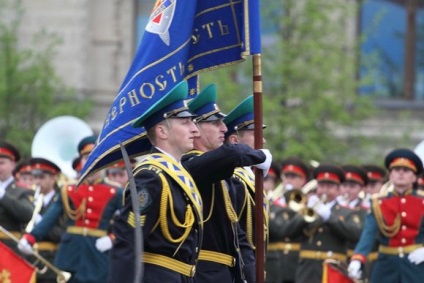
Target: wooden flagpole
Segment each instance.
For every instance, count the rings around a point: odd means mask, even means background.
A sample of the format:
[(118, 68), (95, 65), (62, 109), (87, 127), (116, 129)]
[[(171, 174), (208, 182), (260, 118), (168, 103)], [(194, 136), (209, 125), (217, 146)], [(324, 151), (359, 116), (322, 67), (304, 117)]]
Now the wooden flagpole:
[[(263, 201), (264, 203), (263, 194), (263, 175), (262, 170), (256, 170), (255, 177), (255, 216), (256, 238), (256, 283), (264, 283), (264, 262), (265, 258), (264, 235), (264, 216)], [(262, 124), (263, 126), (262, 111), (262, 81), (261, 58), (261, 54), (254, 54), (252, 58), (253, 64), (253, 85), (254, 107), (254, 114), (255, 148), (258, 149), (263, 148), (263, 131)]]

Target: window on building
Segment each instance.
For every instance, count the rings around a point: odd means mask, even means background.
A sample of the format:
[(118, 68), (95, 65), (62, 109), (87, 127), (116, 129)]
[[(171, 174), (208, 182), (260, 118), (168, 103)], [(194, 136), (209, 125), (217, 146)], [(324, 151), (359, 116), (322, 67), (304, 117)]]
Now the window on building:
[[(366, 83), (360, 90), (362, 95), (372, 95), (379, 98), (392, 99), (402, 99), (418, 101), (424, 101), (424, 17), (424, 1), (420, 0), (368, 0), (363, 2), (360, 18), (361, 33), (364, 37), (364, 41), (361, 47), (361, 64), (360, 77)], [(408, 23), (408, 16), (413, 15), (415, 26), (415, 38), (413, 33), (414, 29)], [(406, 47), (408, 42), (412, 43), (411, 48)], [(413, 61), (406, 59), (412, 54)], [(405, 82), (410, 82), (409, 90)]]

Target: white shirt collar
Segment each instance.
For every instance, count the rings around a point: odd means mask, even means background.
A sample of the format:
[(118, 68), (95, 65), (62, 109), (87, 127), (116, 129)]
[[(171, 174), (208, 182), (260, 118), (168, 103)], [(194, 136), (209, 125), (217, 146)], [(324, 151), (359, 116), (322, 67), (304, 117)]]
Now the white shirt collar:
[(170, 154), (164, 150), (156, 146), (154, 147), (164, 154), (168, 156), (174, 160), (178, 163), (180, 163), (180, 161), (179, 161), (174, 157)]
[(56, 191), (55, 190), (51, 190), (50, 192), (43, 196), (43, 206), (46, 207), (49, 203), (56, 193)]
[(10, 176), (8, 179), (2, 182), (0, 182), (0, 188), (5, 190), (14, 180), (13, 176)]

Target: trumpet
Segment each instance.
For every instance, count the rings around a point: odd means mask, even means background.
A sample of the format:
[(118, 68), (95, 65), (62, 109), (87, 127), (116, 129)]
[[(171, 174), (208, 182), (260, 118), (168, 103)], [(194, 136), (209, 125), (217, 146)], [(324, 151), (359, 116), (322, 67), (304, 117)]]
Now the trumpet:
[(286, 197), (288, 201), (288, 207), (292, 210), (299, 213), (306, 208), (307, 198), (305, 194), (302, 191), (298, 190), (294, 190), (287, 192), (287, 193)]
[(308, 207), (303, 210), (303, 212), (304, 220), (309, 223), (311, 223), (318, 219), (318, 215), (316, 211), (317, 208), (326, 203), (327, 196), (326, 195), (322, 195), (312, 207)]
[(312, 180), (308, 182), (299, 190), (292, 190), (288, 192), (286, 196), (288, 205), (289, 208), (299, 213), (303, 213), (306, 208), (307, 200), (307, 195), (316, 188), (317, 182), (314, 178)]
[[(49, 268), (57, 275), (56, 279), (57, 283), (64, 283), (68, 282), (71, 277), (71, 273), (67, 272), (61, 270), (56, 267), (46, 259), (39, 254), (35, 249), (33, 255), (33, 256), (37, 258), (37, 260), (44, 264), (47, 268)], [(1, 231), (16, 243), (19, 243), (19, 239), (3, 227), (0, 224), (0, 231)]]

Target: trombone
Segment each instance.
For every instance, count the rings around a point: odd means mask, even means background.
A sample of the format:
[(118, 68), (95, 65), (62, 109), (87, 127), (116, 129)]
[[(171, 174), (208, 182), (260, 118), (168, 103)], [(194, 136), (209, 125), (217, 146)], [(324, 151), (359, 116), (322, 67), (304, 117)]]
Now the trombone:
[[(53, 272), (57, 274), (57, 275), (56, 279), (57, 283), (66, 283), (71, 277), (71, 273), (63, 271), (62, 271), (56, 267), (51, 263), (43, 257), (35, 250), (34, 249), (33, 255), (42, 263), (48, 268), (50, 268)], [(0, 224), (0, 230), (11, 239), (17, 243), (19, 243), (19, 239), (3, 227)]]

